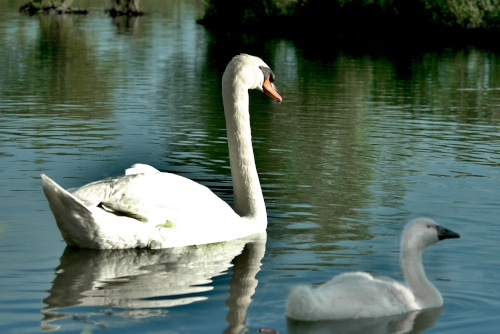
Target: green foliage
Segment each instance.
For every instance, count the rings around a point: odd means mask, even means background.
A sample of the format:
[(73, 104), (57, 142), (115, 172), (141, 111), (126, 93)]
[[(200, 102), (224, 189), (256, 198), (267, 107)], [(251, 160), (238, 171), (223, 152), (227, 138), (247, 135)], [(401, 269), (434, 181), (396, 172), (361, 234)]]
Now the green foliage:
[(455, 17), (458, 24), (463, 27), (470, 28), (489, 28), (495, 25), (498, 27), (500, 18), (500, 0), (479, 0), (475, 1), (467, 0), (448, 0), (447, 4), (450, 11)]

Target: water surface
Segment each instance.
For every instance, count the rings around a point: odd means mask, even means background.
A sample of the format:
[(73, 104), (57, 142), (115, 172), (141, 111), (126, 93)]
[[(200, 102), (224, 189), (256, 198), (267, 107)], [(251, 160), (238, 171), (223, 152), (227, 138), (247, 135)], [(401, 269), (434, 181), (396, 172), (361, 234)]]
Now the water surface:
[[(500, 122), (500, 55), (487, 50), (470, 48), (394, 53), (369, 50), (319, 52), (288, 40), (212, 35), (194, 22), (201, 10), (191, 1), (148, 2), (143, 8), (151, 14), (134, 20), (113, 20), (104, 14), (98, 2), (81, 2), (94, 11), (88, 16), (25, 16), (16, 12), (22, 1), (0, 1), (4, 9), (0, 14), (0, 248), (0, 330), (4, 333), (62, 332), (237, 333), (265, 328), (294, 333), (314, 333), (355, 330), (352, 322), (307, 324), (288, 322), (284, 315), (285, 296), (292, 285), (303, 283), (321, 284), (339, 272), (364, 270), (402, 280), (398, 262), (399, 235), (408, 220), (425, 215), (462, 234), (462, 239), (447, 240), (428, 249), (424, 258), (427, 274), (443, 294), (446, 306), (436, 311), (356, 324), (388, 333), (399, 328), (428, 333), (490, 333), (500, 327), (499, 279)], [(75, 187), (94, 180), (122, 173), (132, 162), (148, 163), (163, 171), (175, 172), (207, 185), (228, 202), (232, 200), (220, 87), (221, 74), (230, 57), (242, 51), (261, 56), (274, 70), (284, 102), (278, 105), (256, 91), (250, 94), (255, 155), (268, 209), (269, 223), (267, 236), (224, 245), (161, 251), (136, 250), (99, 252), (66, 248), (40, 187), (39, 173), (46, 173), (65, 187)]]

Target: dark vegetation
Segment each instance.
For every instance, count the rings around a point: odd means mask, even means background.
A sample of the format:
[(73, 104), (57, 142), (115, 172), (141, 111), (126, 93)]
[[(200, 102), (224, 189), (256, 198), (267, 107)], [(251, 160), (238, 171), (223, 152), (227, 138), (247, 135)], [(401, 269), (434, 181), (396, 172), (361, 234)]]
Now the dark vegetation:
[[(53, 14), (89, 14), (86, 9), (75, 8), (71, 7), (73, 0), (30, 0), (29, 2), (20, 7), (20, 11), (25, 13), (32, 14), (42, 13)], [(110, 8), (105, 11), (113, 17), (122, 16), (136, 16), (144, 14), (139, 8), (139, 0), (113, 0), (108, 2), (111, 3)]]
[[(198, 22), (208, 29), (223, 35), (236, 36), (243, 33), (271, 37), (291, 38), (323, 48), (335, 43), (339, 46), (346, 43), (353, 44), (386, 42), (410, 45), (424, 44), (433, 45), (471, 43), (495, 46), (500, 35), (500, 0), (201, 0), (206, 2), (206, 9), (204, 15)], [(73, 0), (31, 0), (19, 10), (32, 14), (38, 13), (61, 14), (87, 14), (87, 10), (71, 7)], [(135, 16), (144, 14), (139, 8), (139, 0), (107, 0), (110, 6), (106, 11), (111, 16)]]
[(139, 8), (139, 0), (113, 0), (111, 10), (107, 11), (112, 17), (121, 16), (136, 16), (143, 15), (143, 13)]
[(433, 40), (438, 41), (443, 38), (461, 40), (471, 40), (484, 39), (495, 44), (500, 32), (500, 0), (326, 0), (208, 0), (205, 15), (198, 22), (211, 30), (228, 33), (254, 32), (269, 35), (302, 37), (319, 41), (332, 38), (345, 39), (358, 38), (373, 39), (389, 39), (396, 40), (402, 37), (428, 41)]
[(72, 0), (31, 0), (25, 4), (20, 7), (20, 11), (24, 13), (33, 14), (39, 13), (56, 14), (88, 14), (88, 11), (86, 9), (74, 8), (71, 7)]

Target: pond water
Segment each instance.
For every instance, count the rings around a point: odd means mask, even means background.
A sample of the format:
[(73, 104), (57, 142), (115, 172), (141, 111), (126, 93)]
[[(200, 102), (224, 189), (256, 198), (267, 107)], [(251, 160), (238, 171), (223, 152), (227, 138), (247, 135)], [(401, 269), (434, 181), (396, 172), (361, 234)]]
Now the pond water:
[[(1, 1), (0, 21), (0, 303), (0, 332), (5, 333), (32, 333), (50, 330), (67, 333), (243, 333), (266, 328), (285, 333), (388, 333), (392, 332), (461, 333), (490, 333), (500, 329), (500, 259), (500, 54), (470, 46), (436, 50), (367, 48), (342, 49), (333, 51), (282, 39), (267, 40), (250, 36), (215, 36), (194, 22), (201, 13), (196, 1), (147, 1), (142, 8), (150, 14), (133, 20), (113, 20), (105, 15), (99, 1), (73, 1), (92, 10), (88, 16), (25, 16), (16, 11), (24, 1)], [(40, 173), (46, 173), (68, 188), (120, 173), (134, 162), (148, 163), (161, 170), (175, 172), (207, 185), (231, 204), (232, 192), (220, 93), (221, 72), (231, 57), (241, 51), (261, 56), (273, 69), (284, 101), (279, 105), (258, 92), (250, 94), (254, 149), (269, 216), (268, 236), (219, 245), (168, 250), (91, 251), (66, 248), (40, 187)], [(400, 232), (410, 219), (424, 215), (461, 234), (461, 239), (446, 240), (429, 248), (423, 256), (427, 274), (444, 296), (443, 309), (374, 321), (298, 323), (285, 319), (285, 299), (290, 287), (300, 283), (321, 284), (340, 272), (361, 270), (402, 280), (398, 261)]]

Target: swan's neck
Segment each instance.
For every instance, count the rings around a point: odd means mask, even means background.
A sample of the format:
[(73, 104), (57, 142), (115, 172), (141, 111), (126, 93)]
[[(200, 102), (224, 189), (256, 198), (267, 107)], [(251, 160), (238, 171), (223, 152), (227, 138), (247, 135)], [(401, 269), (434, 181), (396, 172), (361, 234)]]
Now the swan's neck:
[(249, 100), (248, 89), (239, 84), (238, 80), (225, 80), (223, 83), (223, 100), (226, 120), (227, 134), (229, 153), (234, 195), (234, 210), (242, 217), (246, 217), (253, 220), (267, 222), (267, 215), (263, 196), (257, 171), (254, 157), (251, 134), (249, 108)]
[(423, 308), (429, 308), (441, 306), (443, 303), (442, 297), (437, 288), (427, 279), (422, 262), (422, 250), (408, 249), (403, 247), (401, 254), (401, 265), (405, 280), (412, 291), (419, 306)]

